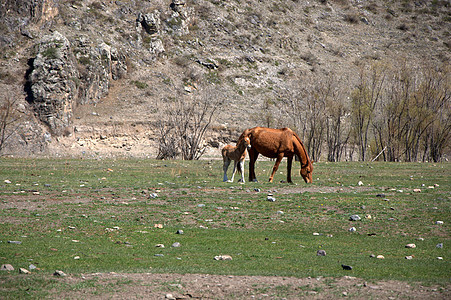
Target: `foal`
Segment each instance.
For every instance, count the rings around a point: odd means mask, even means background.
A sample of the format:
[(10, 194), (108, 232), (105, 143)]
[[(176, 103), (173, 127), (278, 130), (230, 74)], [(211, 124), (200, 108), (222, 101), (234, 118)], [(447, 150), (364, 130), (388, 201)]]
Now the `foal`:
[[(246, 155), (246, 148), (249, 149), (251, 148), (249, 136), (241, 135), (236, 145), (236, 146), (231, 145), (227, 145), (223, 147), (222, 151), (223, 161), (223, 167), (224, 173), (223, 182), (233, 182), (236, 171), (238, 170), (241, 174), (241, 178), (238, 182), (245, 183), (244, 176), (244, 163)], [(230, 180), (228, 180), (227, 173), (228, 168), (232, 160), (234, 161), (234, 165), (232, 177)]]

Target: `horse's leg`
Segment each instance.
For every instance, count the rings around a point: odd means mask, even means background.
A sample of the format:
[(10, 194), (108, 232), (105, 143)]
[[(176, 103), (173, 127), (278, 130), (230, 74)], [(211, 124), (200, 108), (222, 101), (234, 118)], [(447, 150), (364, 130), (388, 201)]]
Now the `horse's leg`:
[(234, 177), (237, 170), (237, 165), (238, 161), (234, 160), (234, 164), (232, 176), (231, 180), (228, 182), (232, 182), (234, 181)]
[(269, 179), (269, 182), (272, 182), (273, 180), (274, 175), (278, 168), (284, 156), (284, 154), (282, 153), (280, 153), (277, 158), (275, 164), (273, 168), (272, 173)]
[(227, 171), (230, 163), (230, 159), (228, 157), (224, 157), (223, 160), (223, 169), (224, 173), (223, 182), (227, 182), (228, 180), (227, 175)]
[(249, 165), (249, 182), (257, 182), (257, 180), (255, 174), (255, 163), (257, 159), (259, 153), (253, 148), (252, 147), (250, 152), (249, 150), (249, 156), (250, 160)]
[(289, 156), (288, 158), (287, 156), (287, 181), (288, 183), (292, 183), (291, 175), (291, 171), (292, 167), (293, 156)]
[(244, 174), (244, 165), (245, 159), (240, 159), (239, 163), (238, 167), (239, 165), (239, 171), (241, 174), (241, 180), (240, 178), (239, 182), (245, 183)]

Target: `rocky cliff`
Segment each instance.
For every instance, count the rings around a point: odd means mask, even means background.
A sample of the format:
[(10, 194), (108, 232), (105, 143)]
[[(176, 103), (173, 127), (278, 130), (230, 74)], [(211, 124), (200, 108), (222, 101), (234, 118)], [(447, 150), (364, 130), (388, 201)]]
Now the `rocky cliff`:
[(388, 64), (402, 60), (414, 65), (426, 61), (431, 64), (442, 64), (449, 61), (449, 3), (445, 1), (318, 0), (312, 1), (272, 1), (160, 0), (156, 1), (34, 0), (4, 0), (0, 6), (0, 101), (14, 98), (14, 107), (24, 116), (11, 128), (12, 134), (3, 152), (12, 154), (111, 155), (155, 155), (157, 131), (154, 123), (162, 116), (161, 105), (173, 97), (196, 97), (198, 86), (206, 83), (214, 86), (225, 105), (219, 112), (206, 139), (212, 147), (234, 140), (243, 128), (256, 125), (284, 126), (289, 122), (278, 104), (297, 94), (301, 85), (313, 85), (324, 78), (335, 78), (343, 86), (353, 86), (361, 68), (376, 62)]

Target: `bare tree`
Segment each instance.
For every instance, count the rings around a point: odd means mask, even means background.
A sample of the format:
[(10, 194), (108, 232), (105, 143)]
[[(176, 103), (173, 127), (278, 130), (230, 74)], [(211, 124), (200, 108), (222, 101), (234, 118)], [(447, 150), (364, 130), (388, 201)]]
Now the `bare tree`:
[(328, 161), (335, 162), (340, 161), (341, 157), (350, 137), (351, 130), (350, 129), (350, 122), (345, 120), (349, 114), (349, 107), (344, 91), (344, 87), (337, 85), (341, 81), (331, 76), (326, 86), (328, 91), (326, 99), (326, 140), (328, 153), (327, 156)]
[(359, 158), (362, 162), (366, 160), (366, 154), (369, 143), (369, 131), (371, 122), (374, 116), (376, 106), (382, 95), (382, 89), (385, 81), (386, 73), (386, 69), (384, 65), (380, 64), (373, 64), (368, 73), (362, 68), (359, 78), (359, 82), (355, 90), (351, 93), (352, 107), (352, 119), (355, 132), (356, 142), (359, 147)]
[(160, 134), (159, 147), (159, 153), (157, 158), (161, 159), (166, 158), (174, 158), (179, 155), (185, 160), (197, 160), (202, 156), (205, 150), (203, 143), (204, 136), (206, 131), (214, 119), (216, 111), (220, 107), (222, 100), (214, 88), (210, 86), (199, 91), (194, 95), (178, 95), (171, 99), (166, 99), (162, 117), (158, 124)]
[(0, 154), (2, 153), (6, 145), (7, 140), (15, 133), (16, 133), (20, 126), (19, 122), (22, 117), (22, 113), (17, 109), (17, 105), (16, 100), (11, 99), (11, 97), (6, 97), (0, 105)]

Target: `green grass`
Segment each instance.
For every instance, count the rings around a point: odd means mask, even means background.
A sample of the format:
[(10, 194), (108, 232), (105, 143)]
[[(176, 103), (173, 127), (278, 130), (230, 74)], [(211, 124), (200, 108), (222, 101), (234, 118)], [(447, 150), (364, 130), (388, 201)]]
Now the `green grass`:
[[(282, 164), (272, 184), (266, 182), (273, 163), (259, 160), (256, 172), (260, 183), (232, 184), (222, 182), (222, 161), (95, 160), (67, 159), (0, 159), (0, 264), (13, 264), (16, 271), (0, 273), (0, 296), (32, 294), (37, 297), (45, 296), (48, 289), (69, 289), (84, 288), (46, 278), (57, 269), (76, 276), (81, 273), (106, 272), (202, 273), (240, 275), (313, 276), (338, 277), (350, 275), (371, 280), (399, 280), (444, 285), (449, 284), (450, 256), (449, 243), (451, 164), (389, 163), (317, 163), (314, 167), (314, 184), (307, 185), (301, 180), (298, 163), (294, 169), (294, 185), (279, 182), (286, 179), (286, 166)], [(31, 276), (19, 275), (18, 268), (27, 268), (31, 263), (38, 267)], [(214, 257), (221, 254), (232, 255), (233, 261), (215, 261)], [(276, 197), (275, 203), (265, 200), (269, 191)], [(328, 256), (322, 257), (315, 255), (318, 249), (325, 249)], [(353, 265), (353, 271), (342, 271), (341, 264)], [(353, 214), (359, 214), (362, 220), (353, 222), (348, 219)], [(407, 243), (416, 243), (417, 249), (404, 248)], [(370, 258), (371, 254), (384, 255), (385, 259)], [(352, 225), (358, 229), (354, 234), (347, 231)], [(181, 242), (181, 248), (170, 247), (175, 242)], [(438, 243), (444, 243), (444, 249), (435, 248)], [(157, 199), (149, 197), (150, 193), (158, 193)], [(88, 281), (95, 289), (100, 283)], [(404, 259), (408, 255), (415, 255), (413, 260)], [(155, 228), (154, 224), (163, 224), (164, 228)], [(184, 230), (184, 235), (176, 234), (176, 230)], [(156, 244), (164, 244), (166, 248), (156, 248)], [(434, 224), (439, 220), (444, 221), (443, 225)], [(22, 241), (13, 245), (7, 241)]]

